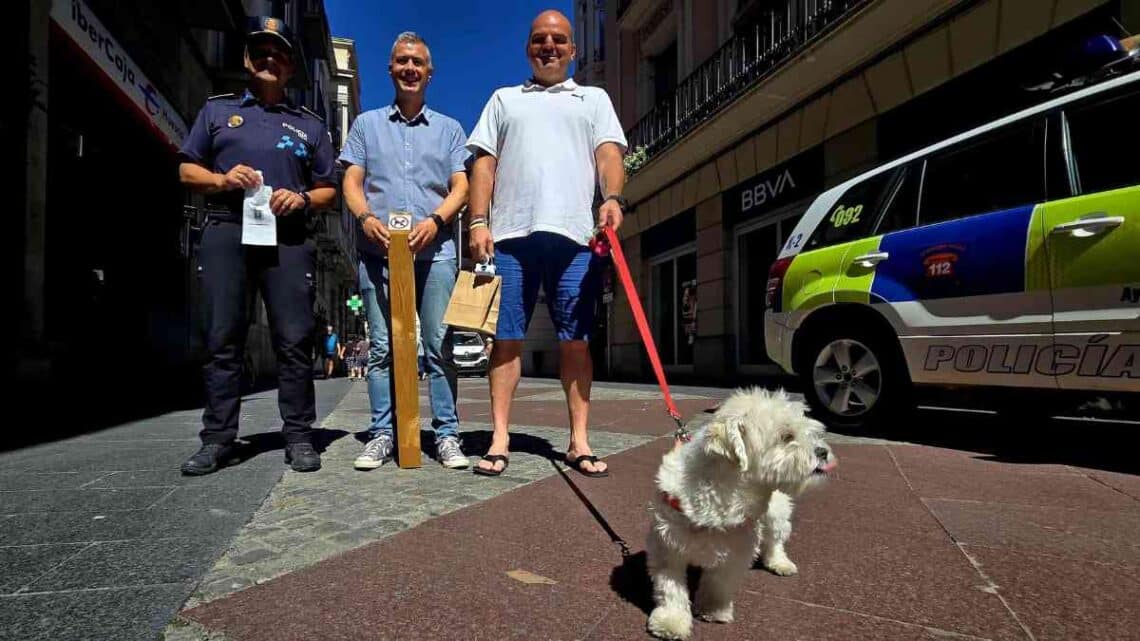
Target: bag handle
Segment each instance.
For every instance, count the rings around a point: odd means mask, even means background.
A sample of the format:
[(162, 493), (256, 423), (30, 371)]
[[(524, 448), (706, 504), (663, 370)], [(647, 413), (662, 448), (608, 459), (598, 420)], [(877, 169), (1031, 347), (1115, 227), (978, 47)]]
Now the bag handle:
[(494, 262), (493, 257), (489, 256), (474, 265), (473, 272), (476, 276), (485, 276), (494, 277), (496, 274), (496, 268)]

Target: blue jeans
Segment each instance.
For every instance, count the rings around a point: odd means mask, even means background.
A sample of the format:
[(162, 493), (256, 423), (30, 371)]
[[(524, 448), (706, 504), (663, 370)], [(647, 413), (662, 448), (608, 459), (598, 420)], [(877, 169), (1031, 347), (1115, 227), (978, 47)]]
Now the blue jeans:
[[(457, 375), (451, 356), (450, 332), (442, 320), (457, 279), (457, 264), (450, 259), (437, 262), (415, 261), (416, 301), (421, 327), (421, 337), (429, 383), (429, 393), (433, 416), (432, 423), (437, 439), (458, 436), (458, 418), (456, 413)], [(393, 391), (391, 378), (392, 360), (390, 332), (389, 270), (387, 260), (362, 253), (359, 265), (359, 282), (369, 327), (371, 343), (366, 374), (371, 409), (370, 436), (374, 438), (384, 433), (393, 435)]]

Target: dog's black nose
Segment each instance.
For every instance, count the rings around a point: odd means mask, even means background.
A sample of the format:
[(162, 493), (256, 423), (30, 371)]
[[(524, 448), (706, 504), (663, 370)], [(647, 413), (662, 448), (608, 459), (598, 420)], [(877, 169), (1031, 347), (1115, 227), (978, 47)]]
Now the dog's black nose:
[(824, 461), (828, 460), (829, 454), (829, 449), (822, 447), (818, 447), (814, 450), (817, 457)]

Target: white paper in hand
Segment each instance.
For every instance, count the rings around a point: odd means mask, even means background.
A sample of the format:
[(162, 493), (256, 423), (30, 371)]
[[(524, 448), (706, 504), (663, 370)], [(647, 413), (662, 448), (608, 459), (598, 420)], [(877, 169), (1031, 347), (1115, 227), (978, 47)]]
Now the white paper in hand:
[(256, 171), (260, 182), (260, 186), (245, 190), (245, 195), (243, 203), (243, 215), (242, 244), (258, 246), (276, 246), (277, 242), (276, 228), (277, 222), (276, 217), (270, 209), (270, 197), (272, 193), (272, 187), (264, 183), (261, 171)]

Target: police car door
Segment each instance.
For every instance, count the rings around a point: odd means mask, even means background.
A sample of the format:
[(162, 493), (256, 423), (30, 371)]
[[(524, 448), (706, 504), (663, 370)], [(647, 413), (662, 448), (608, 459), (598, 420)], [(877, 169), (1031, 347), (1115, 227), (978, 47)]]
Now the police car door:
[(1140, 85), (1132, 82), (1123, 89), (1087, 98), (1065, 109), (1065, 140), (1070, 153), (1070, 171), (1075, 197), (1048, 203), (1043, 209), (1050, 277), (1052, 283), (1056, 340), (1054, 367), (1061, 385), (1067, 389), (1140, 391), (1140, 196), (1140, 158), (1135, 157), (1140, 145)]
[(1040, 242), (1041, 222), (1034, 209), (1045, 200), (1045, 156), (1046, 124), (1044, 117), (1007, 124), (931, 153), (920, 163), (922, 175), (917, 227), (884, 233), (876, 251), (885, 258), (876, 266), (871, 298), (897, 328), (913, 381), (921, 383), (1056, 387), (1051, 371), (1035, 368), (1037, 356), (1052, 347), (1051, 306), (1047, 281), (1035, 288), (1027, 274), (1027, 251)]

